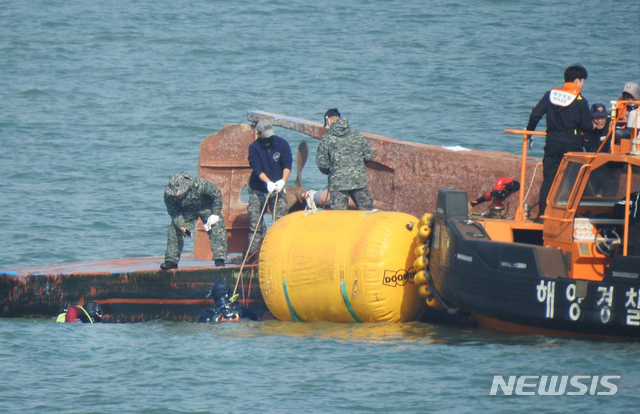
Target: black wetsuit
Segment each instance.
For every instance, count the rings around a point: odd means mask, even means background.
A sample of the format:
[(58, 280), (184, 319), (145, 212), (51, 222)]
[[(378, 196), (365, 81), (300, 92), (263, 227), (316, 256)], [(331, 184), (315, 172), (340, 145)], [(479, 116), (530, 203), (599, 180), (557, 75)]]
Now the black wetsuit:
[(542, 98), (533, 109), (526, 129), (533, 131), (542, 117), (546, 115), (547, 130), (546, 143), (544, 148), (543, 169), (543, 182), (540, 189), (539, 209), (540, 215), (544, 214), (548, 194), (564, 154), (568, 152), (581, 152), (583, 148), (582, 132), (591, 130), (593, 125), (587, 100), (580, 94), (566, 107), (555, 105), (550, 102), (550, 90)]
[(246, 318), (254, 320), (256, 319), (252, 312), (250, 312), (240, 304), (235, 302), (230, 302), (228, 298), (224, 297), (216, 301), (215, 307), (206, 309), (203, 315), (198, 319), (198, 323), (215, 322), (236, 321), (240, 319)]

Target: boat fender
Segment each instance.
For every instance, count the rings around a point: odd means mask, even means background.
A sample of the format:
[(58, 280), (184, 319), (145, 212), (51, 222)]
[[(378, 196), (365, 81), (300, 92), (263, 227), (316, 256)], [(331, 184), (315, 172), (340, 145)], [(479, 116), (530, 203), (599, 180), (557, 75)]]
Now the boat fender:
[(427, 259), (422, 256), (420, 256), (415, 259), (413, 266), (414, 270), (419, 271), (424, 270), (426, 266), (428, 263), (428, 259)]
[(417, 272), (414, 277), (414, 283), (419, 286), (424, 285), (427, 283), (426, 275), (425, 274), (425, 270), (421, 270)]
[(428, 246), (424, 244), (420, 244), (415, 248), (414, 253), (414, 255), (417, 257), (421, 257), (429, 254), (429, 246)]
[(441, 310), (445, 309), (443, 307), (437, 299), (432, 295), (432, 296), (426, 299), (426, 305), (430, 307), (437, 310)]
[(431, 233), (431, 229), (428, 225), (424, 225), (420, 227), (419, 228), (417, 238), (422, 241), (423, 244), (429, 237)]
[(418, 223), (418, 227), (421, 227), (425, 225), (429, 225), (432, 218), (432, 214), (430, 213), (425, 213), (420, 219)]
[(426, 298), (430, 296), (432, 296), (430, 291), (428, 285), (424, 284), (419, 287), (419, 295), (424, 298)]

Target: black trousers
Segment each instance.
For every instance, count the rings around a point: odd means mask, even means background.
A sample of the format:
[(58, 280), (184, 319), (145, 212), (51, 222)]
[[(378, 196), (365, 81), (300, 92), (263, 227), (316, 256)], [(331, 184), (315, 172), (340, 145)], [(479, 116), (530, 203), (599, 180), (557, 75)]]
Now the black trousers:
[(548, 141), (545, 145), (544, 149), (543, 166), (543, 181), (540, 190), (539, 207), (540, 215), (544, 214), (547, 203), (547, 198), (560, 164), (564, 156), (568, 152), (582, 152), (583, 150), (581, 144), (571, 144), (554, 141)]

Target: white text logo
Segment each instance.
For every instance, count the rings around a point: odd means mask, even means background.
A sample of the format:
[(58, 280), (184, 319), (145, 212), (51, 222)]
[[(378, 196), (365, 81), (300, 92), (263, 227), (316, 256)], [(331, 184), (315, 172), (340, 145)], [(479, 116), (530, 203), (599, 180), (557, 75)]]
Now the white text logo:
[(502, 376), (494, 376), (492, 385), (490, 395), (498, 395), (499, 389), (505, 395), (527, 395), (543, 395), (548, 396), (565, 395), (584, 395), (588, 393), (591, 395), (615, 395), (618, 389), (617, 385), (611, 382), (613, 380), (618, 380), (622, 377), (619, 375), (593, 376), (589, 375), (559, 376), (555, 375), (551, 376), (526, 375), (520, 376), (511, 375), (506, 382)]

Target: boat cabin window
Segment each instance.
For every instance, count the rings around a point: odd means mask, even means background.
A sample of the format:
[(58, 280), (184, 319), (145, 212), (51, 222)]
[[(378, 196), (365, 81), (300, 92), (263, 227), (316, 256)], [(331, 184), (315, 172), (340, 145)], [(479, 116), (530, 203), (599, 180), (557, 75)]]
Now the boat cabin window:
[(581, 168), (585, 164), (573, 161), (569, 161), (565, 170), (559, 186), (556, 195), (554, 202), (555, 205), (566, 206), (575, 184)]
[(577, 211), (578, 216), (587, 217), (612, 217), (613, 209), (614, 204), (625, 198), (627, 178), (631, 180), (631, 192), (640, 191), (640, 167), (632, 165), (631, 177), (628, 177), (628, 164), (623, 162), (608, 162), (592, 171), (588, 180)]
[[(623, 162), (609, 162), (592, 171), (584, 191), (583, 198), (599, 198), (619, 200), (625, 196), (628, 168), (628, 164)], [(632, 166), (631, 191), (637, 191), (638, 183), (640, 180), (640, 167)]]

